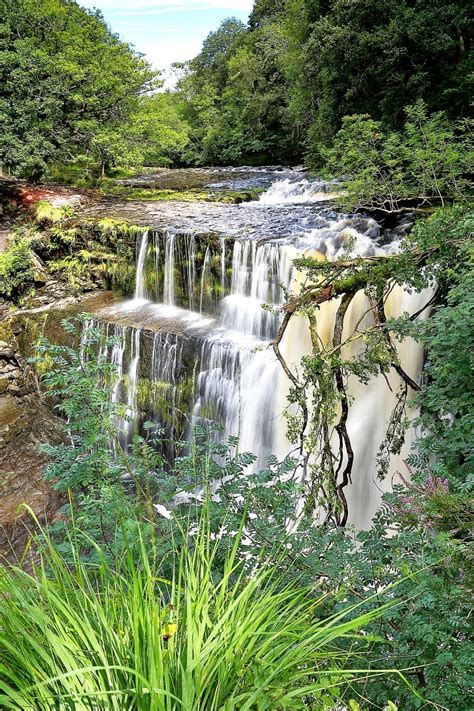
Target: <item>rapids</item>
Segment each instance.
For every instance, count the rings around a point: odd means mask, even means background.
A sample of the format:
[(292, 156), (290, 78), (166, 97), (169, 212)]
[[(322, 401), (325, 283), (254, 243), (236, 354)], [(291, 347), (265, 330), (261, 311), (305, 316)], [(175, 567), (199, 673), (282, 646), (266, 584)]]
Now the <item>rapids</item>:
[[(293, 268), (293, 259), (300, 254), (319, 254), (330, 260), (342, 255), (371, 255), (393, 253), (411, 224), (407, 218), (394, 229), (383, 229), (374, 219), (365, 216), (337, 214), (330, 205), (331, 193), (337, 186), (311, 181), (303, 172), (272, 169), (190, 170), (191, 180), (217, 189), (231, 185), (265, 187), (265, 192), (254, 202), (232, 205), (215, 203), (135, 202), (113, 208), (114, 214), (150, 226), (137, 241), (136, 284), (134, 298), (97, 311), (95, 317), (115, 339), (115, 345), (102, 355), (116, 365), (116, 380), (112, 397), (126, 404), (129, 420), (116, 423), (125, 444), (145, 419), (152, 419), (170, 441), (190, 437), (193, 426), (221, 425), (223, 442), (230, 436), (238, 436), (240, 450), (256, 453), (258, 466), (263, 466), (271, 453), (283, 458), (289, 451), (283, 415), (289, 383), (269, 344), (276, 334), (279, 322), (278, 307), (282, 305), (289, 290), (298, 290), (300, 277)], [(349, 385), (351, 400), (348, 428), (355, 452), (353, 483), (346, 489), (351, 521), (359, 529), (367, 526), (380, 503), (382, 490), (391, 487), (390, 477), (382, 483), (377, 479), (375, 461), (395, 402), (399, 376), (390, 374), (391, 390), (383, 377), (373, 379), (366, 386), (351, 378)], [(297, 316), (291, 323), (282, 346), (286, 362), (293, 365), (310, 349), (307, 321)], [(388, 317), (417, 311), (427, 298), (395, 288), (389, 298)], [(345, 327), (346, 337), (359, 321), (359, 328), (369, 326), (371, 317), (366, 296), (360, 293), (350, 306)], [(405, 342), (399, 352), (402, 364), (416, 380), (421, 368), (422, 350), (416, 343)], [(317, 318), (318, 334), (324, 344), (331, 341), (337, 304), (327, 303), (320, 308)], [(391, 475), (402, 466), (413, 433), (409, 433), (403, 452), (392, 462)], [(348, 346), (344, 355), (353, 354), (355, 346)], [(101, 205), (101, 217), (112, 207)], [(172, 170), (163, 174), (171, 181)], [(172, 444), (166, 453), (173, 457)]]

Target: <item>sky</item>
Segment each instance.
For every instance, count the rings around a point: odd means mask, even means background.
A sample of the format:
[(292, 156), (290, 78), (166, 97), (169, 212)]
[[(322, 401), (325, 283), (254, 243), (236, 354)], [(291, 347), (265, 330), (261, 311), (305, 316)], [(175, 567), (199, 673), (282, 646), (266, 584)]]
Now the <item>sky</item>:
[(204, 40), (209, 33), (217, 28), (224, 18), (234, 16), (246, 22), (253, 5), (253, 0), (78, 0), (79, 4), (89, 9), (96, 8), (100, 10), (114, 32), (118, 33), (122, 39), (134, 45), (137, 50), (144, 54), (156, 69), (167, 69), (172, 63), (190, 59), (198, 54)]

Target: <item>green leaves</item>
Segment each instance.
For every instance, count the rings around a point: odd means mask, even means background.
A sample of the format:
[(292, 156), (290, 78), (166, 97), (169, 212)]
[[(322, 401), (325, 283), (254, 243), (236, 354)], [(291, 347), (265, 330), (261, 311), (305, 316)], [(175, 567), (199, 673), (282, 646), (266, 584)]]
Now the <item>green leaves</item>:
[(418, 400), (422, 405), (421, 421), (424, 427), (424, 436), (418, 441), (418, 454), (411, 460), (418, 470), (429, 471), (434, 459), (434, 470), (437, 476), (447, 478), (456, 491), (472, 492), (473, 485), (474, 457), (472, 441), (474, 398), (472, 392), (472, 347), (474, 343), (473, 319), (474, 313), (474, 272), (470, 269), (459, 275), (459, 283), (447, 293), (447, 305), (437, 309), (422, 331), (421, 338), (427, 349), (426, 380)]
[[(110, 558), (92, 538), (74, 527), (67, 541), (73, 563), (69, 567), (46, 536), (40, 565), (33, 576), (15, 567), (0, 570), (0, 703), (3, 708), (50, 710), (52, 699), (58, 707), (93, 708), (99, 711), (118, 711), (135, 708), (144, 711), (205, 711), (306, 708), (336, 702), (343, 687), (360, 674), (366, 679), (367, 671), (358, 672), (356, 664), (345, 670), (344, 665), (353, 660), (349, 647), (358, 640), (363, 647), (369, 643), (358, 631), (380, 616), (380, 609), (362, 613), (357, 606), (347, 606), (341, 614), (325, 615), (311, 588), (285, 581), (272, 563), (262, 558), (247, 570), (237, 557), (243, 523), (215, 576), (215, 548), (205, 508), (194, 529), (184, 529), (185, 547), (171, 550), (171, 576), (165, 576), (139, 529), (135, 530), (134, 551), (125, 536)], [(83, 563), (79, 551), (85, 546), (95, 551), (95, 566)]]
[(33, 288), (35, 275), (34, 269), (33, 256), (31, 251), (26, 241), (20, 239), (13, 242), (6, 251), (0, 254), (0, 296), (11, 300), (15, 302), (21, 301), (28, 293)]
[(3, 3), (5, 11), (0, 42), (0, 82), (2, 86), (1, 113), (5, 129), (0, 140), (0, 161), (14, 171), (35, 178), (40, 177), (52, 161), (68, 161), (89, 151), (93, 136), (108, 127), (121, 125), (136, 109), (139, 96), (153, 87), (154, 74), (146, 62), (128, 45), (120, 41), (109, 29), (99, 13), (88, 12), (75, 3), (55, 0), (39, 3), (29, 0)]
[(336, 135), (332, 147), (323, 150), (328, 172), (336, 176), (343, 175), (347, 176), (342, 185), (345, 194), (340, 203), (347, 209), (378, 209), (394, 213), (411, 200), (420, 205), (442, 204), (446, 201), (462, 200), (468, 186), (464, 176), (468, 174), (473, 155), (469, 129), (465, 122), (449, 123), (444, 115), (440, 113), (429, 115), (425, 103), (420, 100), (413, 105), (405, 108), (406, 118), (404, 130), (399, 132), (387, 132), (379, 122), (366, 115), (345, 116), (342, 120), (342, 127)]

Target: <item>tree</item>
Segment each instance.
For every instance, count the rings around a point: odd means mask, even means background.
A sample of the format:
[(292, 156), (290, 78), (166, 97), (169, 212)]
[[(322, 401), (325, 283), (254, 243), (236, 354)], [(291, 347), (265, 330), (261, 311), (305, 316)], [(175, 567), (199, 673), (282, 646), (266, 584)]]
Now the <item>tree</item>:
[(2, 88), (0, 111), (5, 130), (0, 141), (0, 162), (11, 171), (24, 173), (32, 177), (39, 177), (52, 161), (72, 161), (78, 155), (88, 152), (97, 133), (107, 128), (116, 127), (127, 121), (138, 105), (138, 98), (153, 86), (154, 74), (145, 60), (109, 30), (100, 13), (83, 10), (72, 0), (49, 0), (39, 3), (34, 0), (1, 0), (1, 7), (4, 20), (0, 41), (0, 81)]
[(345, 209), (381, 210), (387, 212), (398, 212), (409, 204), (421, 207), (466, 199), (468, 185), (467, 178), (473, 158), (472, 138), (469, 121), (449, 122), (442, 112), (429, 115), (424, 101), (420, 100), (414, 105), (405, 108), (406, 120), (402, 131), (385, 131), (382, 124), (367, 115), (344, 116), (341, 130), (336, 134), (332, 147), (325, 149), (317, 148), (324, 160), (327, 172), (333, 177), (343, 175), (341, 203)]
[(251, 30), (233, 20), (226, 20), (216, 33), (211, 33), (200, 55), (187, 64), (187, 73), (180, 83), (179, 88), (187, 105), (185, 115), (192, 127), (191, 142), (193, 159), (199, 163), (264, 163), (288, 160), (292, 156), (291, 133), (286, 106), (287, 87), (280, 60), (286, 49), (286, 42), (281, 26), (276, 19), (279, 13), (274, 7), (270, 13), (261, 5), (258, 23), (251, 24)]
[[(469, 5), (465, 0), (434, 0), (428, 4), (420, 0), (363, 0), (357, 3), (350, 0), (323, 1), (319, 0), (288, 0), (285, 15), (286, 28), (289, 38), (289, 50), (286, 63), (292, 93), (290, 105), (295, 119), (310, 135), (313, 145), (329, 143), (340, 126), (343, 115), (366, 113), (390, 128), (399, 127), (404, 120), (403, 109), (421, 96), (431, 111), (445, 110), (450, 118), (469, 114), (468, 74), (471, 65)], [(314, 163), (322, 162), (315, 150), (309, 152)]]
[(118, 125), (106, 126), (96, 132), (91, 142), (91, 153), (100, 162), (102, 178), (113, 167), (126, 165), (137, 168), (141, 166), (162, 166), (179, 162), (188, 142), (189, 127), (181, 115), (181, 103), (178, 95), (166, 92), (140, 98), (137, 108), (125, 123)]

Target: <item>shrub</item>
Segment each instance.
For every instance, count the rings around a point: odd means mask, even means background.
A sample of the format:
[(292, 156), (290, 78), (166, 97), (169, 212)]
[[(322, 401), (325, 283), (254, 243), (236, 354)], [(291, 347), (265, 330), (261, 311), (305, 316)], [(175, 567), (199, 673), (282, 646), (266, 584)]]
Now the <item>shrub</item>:
[(337, 134), (332, 147), (323, 151), (329, 175), (344, 176), (342, 181), (343, 195), (340, 201), (345, 209), (378, 209), (387, 212), (396, 212), (411, 202), (424, 206), (448, 204), (454, 200), (463, 200), (468, 193), (468, 184), (466, 180), (472, 161), (472, 140), (470, 134), (470, 125), (465, 121), (454, 124), (448, 122), (442, 112), (429, 115), (425, 104), (421, 100), (412, 106), (406, 107), (406, 122), (402, 132), (387, 132), (380, 122), (373, 120), (369, 115), (356, 115), (344, 117), (341, 130)]
[(37, 206), (35, 215), (37, 223), (47, 226), (56, 224), (60, 222), (64, 219), (73, 215), (75, 209), (70, 205), (63, 205), (55, 208), (49, 201), (40, 201)]
[(21, 300), (32, 288), (34, 284), (34, 271), (31, 251), (25, 241), (21, 240), (15, 242), (4, 252), (0, 254), (0, 297), (12, 299), (16, 302)]

